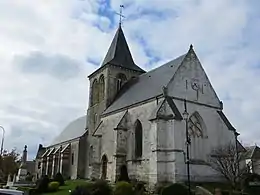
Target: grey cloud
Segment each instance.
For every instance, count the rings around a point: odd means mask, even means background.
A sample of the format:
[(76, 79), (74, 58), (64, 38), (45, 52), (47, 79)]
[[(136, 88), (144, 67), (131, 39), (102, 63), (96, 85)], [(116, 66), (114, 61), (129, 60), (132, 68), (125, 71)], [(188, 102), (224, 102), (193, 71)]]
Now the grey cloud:
[(54, 77), (56, 77), (60, 79), (67, 79), (75, 77), (80, 73), (81, 69), (79, 62), (64, 55), (59, 54), (51, 55), (47, 55), (41, 52), (33, 52), (26, 56), (16, 56), (14, 59), (14, 63), (17, 68), (24, 73), (37, 74), (48, 74)]

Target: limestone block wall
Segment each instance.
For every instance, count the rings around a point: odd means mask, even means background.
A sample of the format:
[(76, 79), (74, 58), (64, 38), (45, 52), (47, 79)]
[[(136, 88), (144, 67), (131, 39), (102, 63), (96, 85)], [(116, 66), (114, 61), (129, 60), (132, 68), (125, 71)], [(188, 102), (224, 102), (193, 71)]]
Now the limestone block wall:
[(252, 159), (253, 164), (252, 162), (253, 168), (253, 172), (257, 174), (260, 174), (260, 159)]
[[(203, 120), (205, 124), (205, 128), (203, 130), (207, 137), (203, 139), (203, 147), (191, 148), (190, 149), (192, 153), (195, 149), (198, 155), (199, 154), (200, 159), (206, 162), (208, 161), (208, 156), (213, 149), (219, 146), (227, 144), (231, 142), (235, 143), (235, 139), (234, 132), (228, 129), (226, 125), (220, 117), (218, 113), (217, 114), (217, 109), (199, 105), (195, 103), (187, 103), (188, 112), (191, 114), (195, 112), (195, 111), (199, 113)], [(186, 138), (185, 127), (185, 121), (174, 121), (174, 137), (179, 138), (175, 140), (175, 148), (181, 149), (186, 151), (186, 147), (185, 142)], [(212, 175), (216, 175), (215, 171), (210, 168), (206, 165), (191, 165), (193, 171), (191, 173), (193, 178), (196, 178), (196, 180), (203, 180), (203, 178), (206, 180), (211, 179), (216, 180), (217, 176), (212, 177)], [(179, 170), (177, 174), (179, 178), (177, 179), (181, 179), (182, 175), (186, 175), (186, 166), (182, 163), (185, 161), (178, 161), (176, 165), (176, 171)], [(183, 107), (183, 102), (175, 99), (175, 103), (179, 110), (181, 111)], [(182, 154), (178, 154), (179, 156)], [(206, 171), (199, 171), (204, 170)]]
[[(41, 166), (43, 166), (41, 161), (43, 161), (39, 158), (36, 158), (35, 161), (35, 179), (39, 179), (42, 175), (41, 174)], [(39, 169), (39, 165), (40, 163), (40, 167)]]
[(106, 90), (107, 98), (106, 96), (107, 105), (111, 103), (117, 92), (116, 90), (117, 88), (117, 81), (116, 76), (120, 73), (124, 74), (126, 76), (127, 80), (131, 79), (131, 77), (140, 75), (140, 73), (135, 71), (126, 69), (120, 68), (116, 66), (110, 66), (109, 70), (108, 68), (107, 70), (108, 84)]
[(77, 170), (78, 174), (77, 172), (78, 177), (83, 178), (85, 178), (85, 169), (89, 168), (87, 167), (86, 166), (86, 161), (87, 159), (86, 154), (87, 156), (86, 149), (86, 144), (87, 146), (86, 140), (86, 136), (88, 135), (84, 135), (84, 136), (80, 138), (79, 142), (78, 153), (78, 166)]
[[(115, 179), (115, 175), (116, 163), (114, 155), (116, 154), (116, 149), (117, 133), (114, 129), (118, 123), (121, 118), (122, 118), (124, 113), (117, 113), (117, 114), (109, 116), (103, 119), (102, 118), (103, 122), (100, 132), (102, 132), (102, 136), (100, 139), (100, 155), (96, 157), (96, 161), (100, 162), (101, 164), (102, 155), (106, 155), (108, 159), (107, 170), (107, 179), (114, 181)], [(100, 172), (102, 171), (100, 167)]]
[[(154, 136), (156, 128), (149, 120), (151, 115), (157, 107), (157, 101), (152, 101), (136, 107), (128, 109), (129, 117), (127, 121), (128, 132), (127, 155), (127, 163), (130, 177), (134, 178), (148, 182), (151, 174), (158, 174), (153, 171), (158, 169), (155, 167), (149, 167), (156, 164), (150, 162), (152, 156), (154, 161), (155, 159), (152, 153), (151, 147), (152, 147), (151, 137), (151, 133), (152, 131)], [(143, 136), (143, 145), (142, 158), (136, 161), (135, 156), (135, 132), (134, 125), (137, 119), (141, 122), (142, 126)]]

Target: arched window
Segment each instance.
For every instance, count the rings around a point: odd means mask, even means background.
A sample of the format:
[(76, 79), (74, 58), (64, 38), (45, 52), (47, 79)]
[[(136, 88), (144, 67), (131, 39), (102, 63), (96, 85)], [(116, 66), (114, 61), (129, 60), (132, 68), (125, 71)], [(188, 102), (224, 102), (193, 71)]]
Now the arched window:
[(138, 119), (135, 123), (135, 157), (138, 158), (142, 157), (142, 153), (143, 147), (142, 149), (143, 143), (143, 134), (142, 125), (140, 121)]
[(96, 127), (98, 119), (98, 116), (96, 112), (94, 115), (93, 122), (94, 129)]
[(93, 154), (94, 150), (93, 152), (93, 147), (91, 144), (89, 152), (89, 165), (91, 165), (93, 160)]
[(194, 112), (189, 118), (188, 123), (188, 132), (191, 140), (190, 149), (190, 153), (191, 159), (201, 160), (205, 160), (206, 154), (207, 152), (205, 146), (205, 138), (207, 138), (206, 130), (205, 125), (201, 117), (198, 112)]
[(92, 87), (92, 105), (94, 105), (99, 102), (99, 91), (98, 82), (96, 78), (93, 82)]
[(201, 118), (197, 112), (195, 112), (195, 113), (191, 115), (188, 121), (189, 133), (190, 136), (193, 137), (201, 137), (205, 136), (203, 134), (203, 130), (201, 122)]
[(104, 75), (102, 74), (99, 79), (99, 101), (102, 101), (104, 99), (105, 89), (105, 84)]
[(101, 179), (105, 180), (107, 176), (107, 166), (108, 160), (106, 155), (103, 155), (101, 160), (102, 162), (101, 161), (102, 167)]
[(116, 78), (117, 80), (117, 86), (116, 84), (117, 91), (119, 91), (124, 83), (127, 81), (127, 78), (123, 73), (119, 73)]

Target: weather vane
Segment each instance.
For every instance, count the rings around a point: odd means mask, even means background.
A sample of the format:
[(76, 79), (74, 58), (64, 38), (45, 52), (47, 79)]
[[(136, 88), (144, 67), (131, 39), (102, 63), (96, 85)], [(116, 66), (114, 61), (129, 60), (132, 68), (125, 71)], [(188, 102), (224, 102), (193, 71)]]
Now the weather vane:
[(122, 23), (122, 18), (126, 18), (125, 17), (122, 13), (123, 11), (124, 5), (120, 5), (120, 13), (115, 13), (120, 16), (119, 25), (123, 24)]

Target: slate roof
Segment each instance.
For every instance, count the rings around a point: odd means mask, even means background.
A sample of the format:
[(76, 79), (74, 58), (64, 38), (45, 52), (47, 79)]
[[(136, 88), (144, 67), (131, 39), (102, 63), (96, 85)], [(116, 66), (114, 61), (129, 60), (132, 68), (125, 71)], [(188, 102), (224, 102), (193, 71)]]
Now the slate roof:
[(39, 144), (38, 150), (36, 155), (36, 159), (41, 157), (46, 151), (47, 149), (46, 148), (41, 145), (43, 144)]
[(51, 145), (59, 144), (60, 143), (74, 139), (78, 138), (84, 135), (86, 131), (87, 127), (86, 122), (87, 124), (86, 116), (83, 116), (73, 121), (67, 126), (65, 128), (54, 140)]
[(120, 93), (112, 104), (105, 110), (103, 114), (107, 114), (109, 113), (117, 110), (143, 101), (157, 96), (162, 94), (162, 87), (167, 85), (170, 80), (173, 76), (176, 71), (181, 64), (186, 55), (187, 54), (184, 54), (173, 60), (159, 67), (141, 75), (138, 77), (127, 82), (125, 86), (123, 86), (121, 93)]
[(247, 150), (245, 153), (245, 159), (260, 159), (260, 148), (257, 146), (251, 146), (245, 149)]
[(120, 25), (114, 37), (107, 53), (101, 65), (102, 66), (106, 66), (104, 65), (110, 64), (123, 67), (129, 69), (141, 72), (145, 72), (144, 70), (137, 66), (134, 62), (130, 51), (125, 37), (122, 29)]

